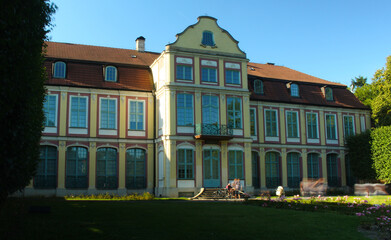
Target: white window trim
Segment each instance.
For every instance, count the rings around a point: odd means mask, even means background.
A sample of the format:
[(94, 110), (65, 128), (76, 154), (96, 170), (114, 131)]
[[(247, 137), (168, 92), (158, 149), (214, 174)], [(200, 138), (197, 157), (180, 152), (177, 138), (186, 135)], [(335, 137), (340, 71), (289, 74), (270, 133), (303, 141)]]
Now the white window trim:
[(361, 115), (360, 118), (360, 126), (361, 132), (365, 132), (366, 130), (366, 125), (365, 116)]
[(128, 130), (130, 130), (130, 103), (133, 102), (143, 102), (143, 126), (141, 130), (131, 130), (134, 131), (145, 131), (145, 126), (146, 122), (145, 124), (146, 107), (146, 101), (144, 100), (129, 99), (128, 102)]
[(257, 140), (258, 133), (257, 130), (257, 108), (250, 107), (250, 119), (251, 117), (251, 112), (253, 109), (254, 113), (254, 127), (255, 135), (251, 135), (251, 118), (250, 121), (250, 133), (251, 137), (253, 140)]
[(178, 125), (178, 117), (176, 117), (176, 126), (179, 128), (185, 129), (190, 128), (192, 128), (194, 133), (194, 124), (195, 126), (194, 121), (195, 123), (194, 114), (194, 108), (195, 102), (194, 95), (190, 93), (182, 92), (178, 93), (177, 94), (176, 105), (176, 109), (178, 109), (178, 96), (179, 94), (190, 95), (192, 96), (192, 108), (193, 112), (192, 117), (192, 126), (188, 126)]
[[(105, 81), (108, 82), (118, 82), (118, 70), (115, 66), (109, 65), (110, 66), (106, 66), (105, 69)], [(107, 80), (107, 69), (109, 68), (114, 68), (115, 70), (115, 77), (114, 81), (110, 80)]]
[[(291, 94), (292, 97), (299, 97), (300, 95), (299, 85), (294, 83), (293, 82), (290, 86)], [(292, 87), (296, 87), (297, 91), (297, 95), (293, 95)]]
[[(305, 123), (306, 127), (306, 131), (307, 143), (320, 143), (319, 126), (319, 116), (317, 112), (306, 112), (306, 119)], [(307, 122), (308, 114), (316, 114), (316, 127), (317, 137), (319, 137), (315, 139), (313, 138), (309, 138), (308, 133), (309, 133), (308, 128)]]
[[(236, 130), (242, 130), (244, 129), (243, 116), (243, 109), (242, 98), (238, 97), (227, 97), (227, 124), (228, 122), (228, 99), (231, 98), (235, 99), (239, 99), (240, 103), (240, 111), (241, 127), (239, 128), (233, 128), (234, 132), (234, 136), (235, 135), (239, 135), (238, 134), (242, 135), (239, 132), (241, 131), (234, 131)], [(235, 111), (231, 110), (233, 111), (234, 114), (235, 112), (236, 110), (235, 108)], [(236, 116), (235, 115), (235, 114), (232, 115)], [(235, 133), (236, 132), (237, 132), (236, 134)]]
[[(264, 111), (264, 129), (265, 141), (279, 141), (279, 121), (278, 110), (274, 109), (269, 109), (265, 108)], [(273, 137), (267, 136), (267, 132), (266, 115), (266, 111), (274, 111), (276, 114), (276, 130), (277, 136)]]
[[(67, 66), (65, 62), (61, 61), (56, 61), (55, 63), (54, 61), (53, 68), (53, 74), (52, 72), (53, 78), (60, 78), (65, 79), (66, 77), (66, 70)], [(56, 70), (56, 64), (58, 64), (59, 63), (63, 63), (64, 65), (64, 69), (65, 67), (64, 71), (64, 75), (62, 76), (56, 76), (55, 72), (56, 74), (55, 68)]]
[[(299, 119), (299, 112), (297, 111), (290, 110), (286, 110), (285, 113), (286, 132), (287, 142), (296, 142), (296, 143), (300, 142), (300, 137), (299, 124), (300, 126)], [(288, 116), (287, 112), (296, 113), (296, 115), (297, 129), (296, 127), (297, 135), (299, 137), (294, 138), (292, 137), (288, 137), (288, 121), (287, 114)]]
[(345, 133), (345, 117), (349, 117), (352, 118), (353, 131), (353, 135), (357, 134), (356, 133), (355, 124), (355, 120), (354, 116), (350, 115), (343, 115), (343, 133), (345, 138), (346, 138)]
[[(118, 125), (117, 127), (118, 115), (118, 103), (117, 98), (100, 97), (99, 100), (99, 134), (102, 135), (117, 135)], [(102, 109), (101, 107), (102, 103), (101, 103), (103, 99), (115, 100), (115, 108), (116, 112), (115, 117), (115, 128), (113, 129), (107, 129), (101, 128), (102, 121), (101, 117), (101, 113)]]
[[(326, 143), (329, 144), (338, 144), (338, 129), (337, 120), (337, 116), (336, 114), (328, 113), (326, 114), (325, 115), (325, 127)], [(336, 139), (328, 139), (327, 132), (327, 117), (328, 115), (332, 115), (334, 116), (335, 132)]]
[[(69, 129), (68, 130), (70, 134), (87, 134), (88, 132), (89, 118), (88, 120), (89, 106), (89, 100), (88, 96), (80, 96), (72, 95), (70, 96), (69, 107), (68, 126)], [(79, 127), (71, 127), (71, 117), (72, 111), (71, 112), (72, 103), (71, 105), (73, 97), (74, 98), (86, 98), (86, 126), (85, 128)]]
[(45, 126), (43, 133), (57, 133), (58, 121), (58, 94), (47, 94), (47, 96), (55, 96), (56, 100), (55, 101), (55, 119), (54, 123), (55, 122), (53, 127), (51, 126), (47, 127)]

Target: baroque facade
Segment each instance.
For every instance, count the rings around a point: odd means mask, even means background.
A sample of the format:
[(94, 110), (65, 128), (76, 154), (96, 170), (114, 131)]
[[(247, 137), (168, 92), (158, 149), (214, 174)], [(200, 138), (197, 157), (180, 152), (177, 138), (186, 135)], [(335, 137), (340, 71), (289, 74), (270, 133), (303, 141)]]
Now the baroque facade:
[(37, 174), (23, 193), (30, 195), (53, 195), (110, 193), (121, 194), (147, 191), (159, 196), (194, 196), (203, 187), (223, 187), (234, 179), (239, 178), (245, 191), (251, 193), (283, 186), (288, 189), (298, 189), (301, 180), (324, 178), (330, 187), (343, 188), (350, 184), (349, 163), (344, 143), (346, 136), (364, 131), (370, 127), (370, 112), (344, 85), (327, 81), (282, 66), (249, 62), (245, 53), (238, 46), (238, 42), (228, 32), (217, 25), (217, 20), (211, 17), (199, 17), (197, 22), (178, 34), (175, 42), (167, 45), (161, 54), (145, 51), (145, 40), (142, 36), (136, 40), (136, 50), (120, 49), (63, 43), (47, 42), (45, 66), (48, 72), (47, 95), (44, 107), (46, 118), (41, 144), (41, 160)]

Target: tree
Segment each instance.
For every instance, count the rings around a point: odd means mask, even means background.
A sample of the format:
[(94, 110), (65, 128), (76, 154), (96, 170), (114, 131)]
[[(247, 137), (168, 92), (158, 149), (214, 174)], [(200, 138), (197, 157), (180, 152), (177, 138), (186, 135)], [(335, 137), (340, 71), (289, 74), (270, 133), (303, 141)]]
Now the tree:
[(35, 172), (39, 157), (39, 145), (44, 117), (42, 109), (45, 94), (44, 83), (46, 77), (43, 65), (43, 55), (42, 51), (47, 34), (50, 30), (51, 15), (55, 12), (56, 6), (48, 0), (14, 0), (10, 1), (3, 1), (0, 10), (0, 93), (0, 154), (0, 203), (4, 201), (8, 195), (27, 186)]
[(373, 163), (371, 151), (371, 134), (370, 129), (360, 134), (349, 136), (346, 140), (346, 144), (348, 151), (351, 169), (353, 173), (354, 177), (358, 178), (358, 179), (371, 181), (376, 179), (376, 173), (373, 167), (372, 168)]
[(367, 78), (365, 78), (362, 76), (358, 76), (351, 80), (351, 85), (353, 93), (355, 89), (363, 86), (366, 84)]
[(371, 135), (372, 139), (372, 144), (373, 166), (376, 171), (378, 179), (386, 182), (387, 183), (391, 183), (391, 126), (384, 126), (373, 130)]
[(373, 80), (376, 88), (377, 94), (373, 100), (371, 105), (372, 111), (372, 116), (374, 120), (376, 126), (387, 126), (391, 125), (391, 56), (388, 56), (386, 64), (386, 67), (376, 71), (375, 75)]
[(387, 57), (386, 67), (378, 70), (375, 73), (371, 84), (364, 84), (363, 86), (356, 88), (355, 93), (356, 97), (364, 104), (370, 107), (372, 111), (372, 118), (373, 122), (376, 127), (382, 126), (386, 126), (391, 125), (391, 61), (391, 56)]

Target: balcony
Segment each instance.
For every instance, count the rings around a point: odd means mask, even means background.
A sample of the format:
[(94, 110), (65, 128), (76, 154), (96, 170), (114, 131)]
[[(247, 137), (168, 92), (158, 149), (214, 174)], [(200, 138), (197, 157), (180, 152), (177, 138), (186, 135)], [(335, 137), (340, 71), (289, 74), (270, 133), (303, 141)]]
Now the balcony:
[(233, 138), (233, 129), (230, 127), (226, 125), (212, 124), (196, 124), (195, 127), (195, 136), (193, 136), (197, 139), (204, 140), (228, 140)]

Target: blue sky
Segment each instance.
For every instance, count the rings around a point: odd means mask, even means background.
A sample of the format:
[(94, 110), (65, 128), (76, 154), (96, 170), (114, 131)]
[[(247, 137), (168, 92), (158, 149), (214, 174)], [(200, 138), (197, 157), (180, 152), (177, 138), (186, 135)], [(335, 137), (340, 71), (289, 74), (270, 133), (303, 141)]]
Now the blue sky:
[(377, 69), (384, 67), (387, 56), (391, 55), (391, 0), (260, 0), (256, 1), (214, 0), (182, 1), (144, 0), (52, 0), (59, 7), (52, 21), (55, 25), (49, 36), (51, 41), (72, 43), (131, 49), (135, 49), (135, 39), (140, 36), (146, 37), (146, 51), (162, 52), (166, 44), (176, 41), (175, 35), (181, 32), (188, 26), (197, 22), (197, 16), (207, 15), (218, 19), (219, 26), (225, 29), (239, 42), (239, 46), (247, 55), (251, 62), (262, 63), (270, 62), (297, 70), (323, 79), (349, 85), (352, 78), (361, 75), (370, 80)]

